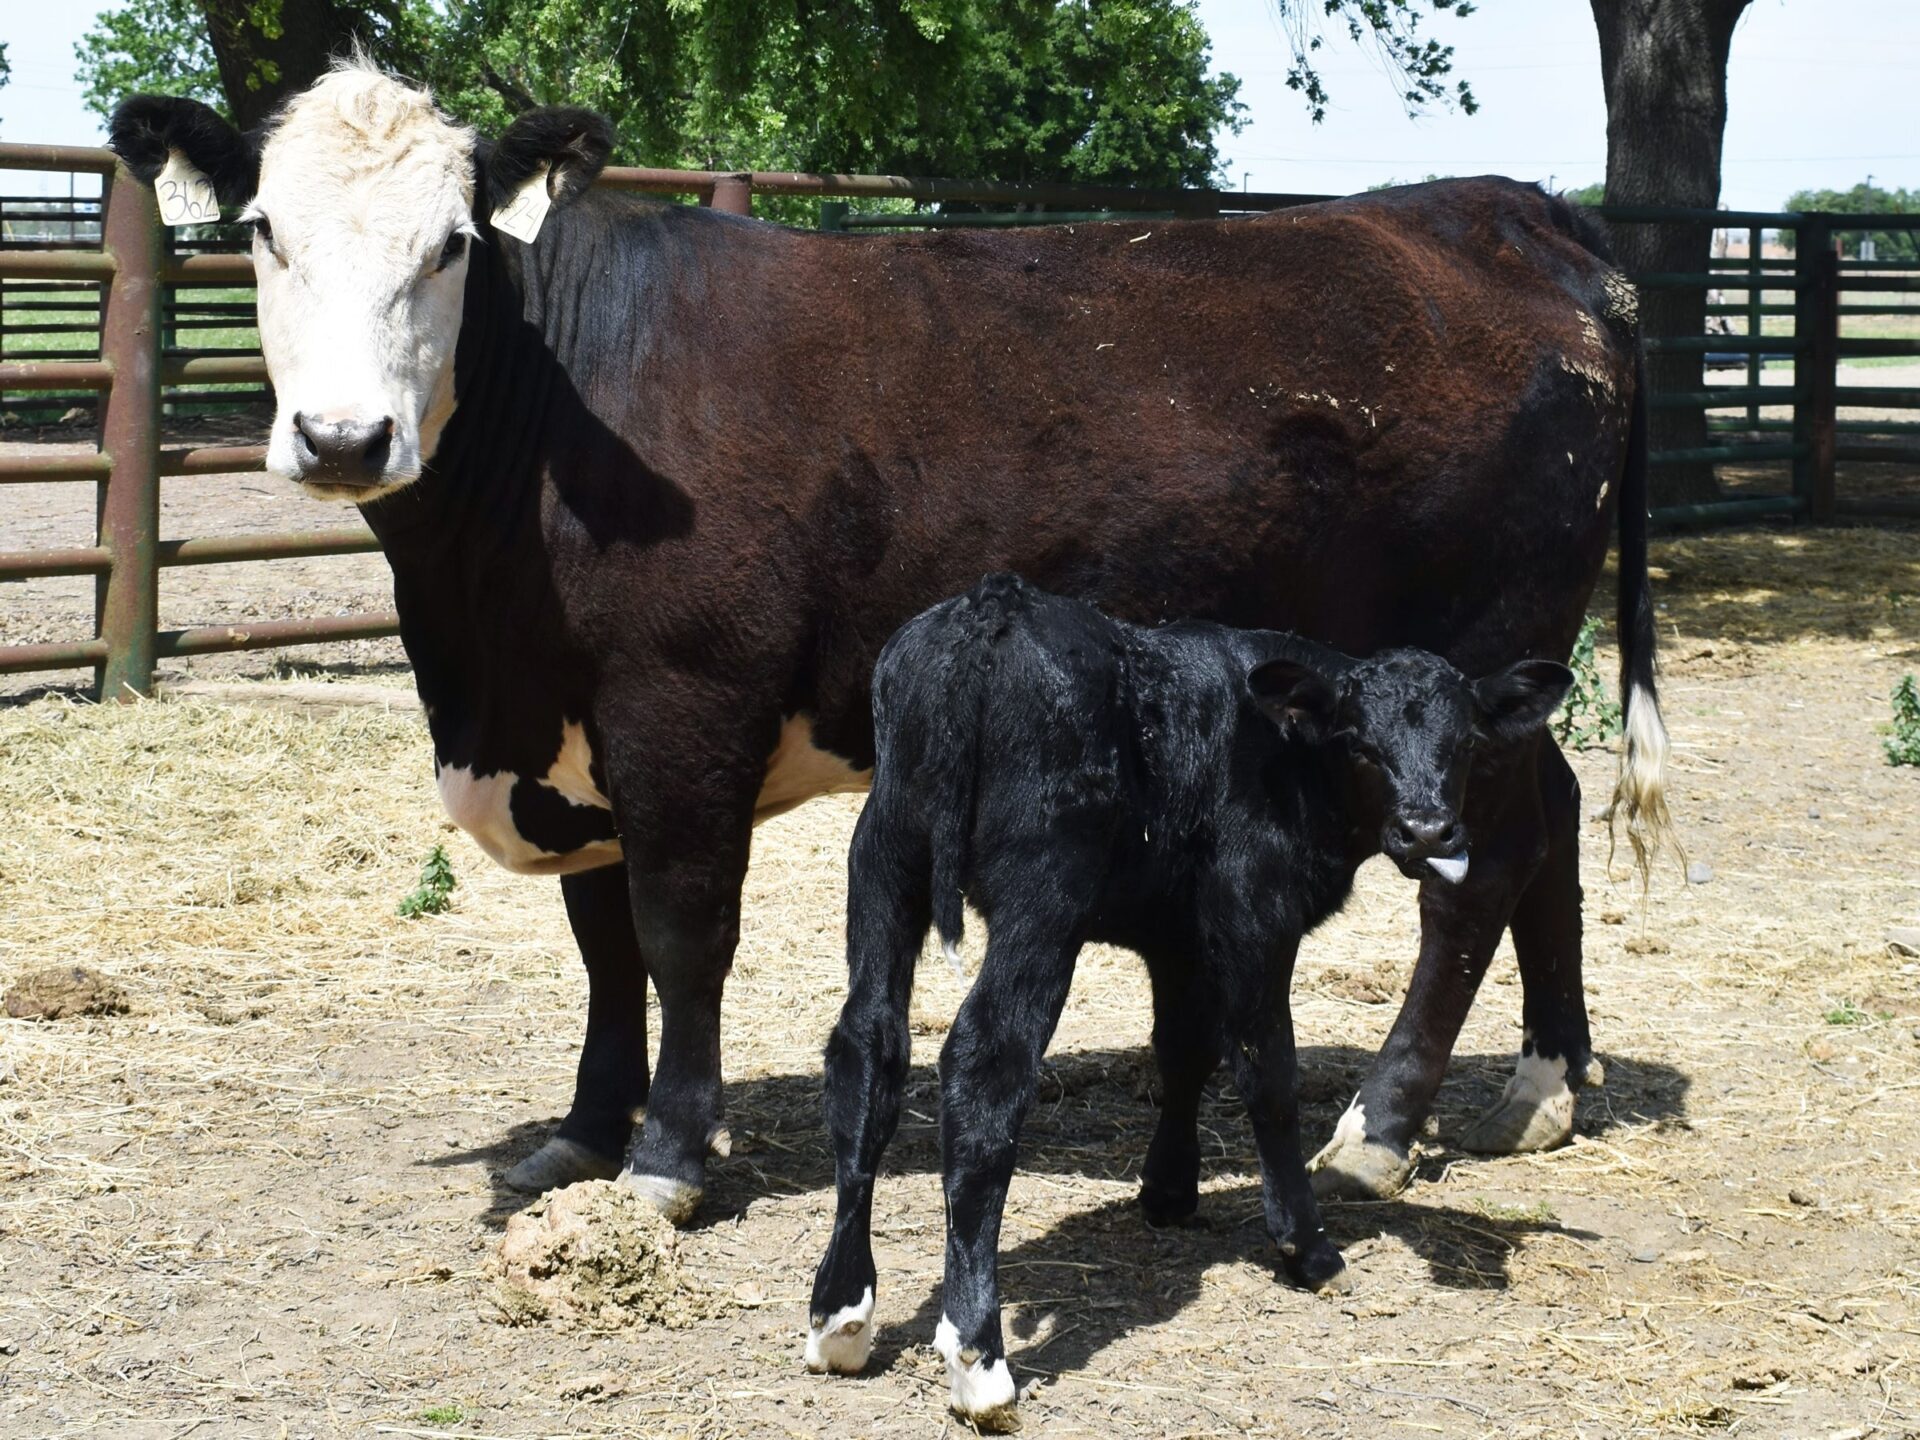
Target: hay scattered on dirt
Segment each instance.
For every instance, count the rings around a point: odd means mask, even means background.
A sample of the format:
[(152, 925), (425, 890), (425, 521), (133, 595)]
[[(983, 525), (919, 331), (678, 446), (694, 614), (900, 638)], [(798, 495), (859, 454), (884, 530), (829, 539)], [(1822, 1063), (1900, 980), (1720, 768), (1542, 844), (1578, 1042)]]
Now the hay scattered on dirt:
[(12, 1018), (51, 1021), (69, 1018), (123, 1014), (131, 1008), (124, 991), (109, 978), (80, 966), (54, 965), (24, 975), (6, 992), (5, 1011)]
[(545, 1320), (603, 1328), (636, 1325), (682, 1329), (717, 1310), (713, 1296), (684, 1277), (676, 1257), (677, 1231), (631, 1188), (612, 1181), (587, 1181), (549, 1193), (509, 1220), (488, 1273), (496, 1285), (494, 1302), (506, 1324), (527, 1324)]

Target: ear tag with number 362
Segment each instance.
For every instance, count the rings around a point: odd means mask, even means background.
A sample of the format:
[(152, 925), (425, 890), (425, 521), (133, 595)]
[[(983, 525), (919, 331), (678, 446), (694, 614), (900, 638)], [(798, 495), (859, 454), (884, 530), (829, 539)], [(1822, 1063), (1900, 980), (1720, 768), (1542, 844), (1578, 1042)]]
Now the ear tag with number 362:
[(519, 188), (506, 204), (496, 209), (490, 218), (493, 228), (531, 245), (535, 240), (551, 207), (547, 184), (551, 166), (544, 166)]
[(154, 187), (162, 221), (169, 226), (219, 223), (219, 204), (212, 182), (177, 150), (170, 150), (168, 161), (155, 180)]

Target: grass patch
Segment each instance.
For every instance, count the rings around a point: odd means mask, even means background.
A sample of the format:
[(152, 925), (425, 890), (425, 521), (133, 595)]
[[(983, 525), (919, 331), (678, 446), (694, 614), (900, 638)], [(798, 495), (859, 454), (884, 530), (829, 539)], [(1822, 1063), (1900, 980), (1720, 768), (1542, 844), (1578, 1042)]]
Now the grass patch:
[(459, 1403), (447, 1402), (425, 1407), (417, 1413), (417, 1417), (421, 1422), (437, 1426), (450, 1427), (461, 1423), (468, 1418), (464, 1408)]
[(1920, 691), (1916, 687), (1916, 676), (1910, 672), (1895, 685), (1891, 698), (1893, 716), (1890, 735), (1882, 742), (1889, 764), (1895, 766), (1920, 766)]

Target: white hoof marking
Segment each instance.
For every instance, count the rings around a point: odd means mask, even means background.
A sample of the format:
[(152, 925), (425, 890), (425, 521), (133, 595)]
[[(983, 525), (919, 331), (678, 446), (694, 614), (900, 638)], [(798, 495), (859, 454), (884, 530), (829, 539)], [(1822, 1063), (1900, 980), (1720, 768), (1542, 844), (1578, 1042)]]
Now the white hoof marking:
[(805, 1364), (811, 1373), (857, 1374), (870, 1358), (873, 1342), (874, 1293), (870, 1286), (865, 1289), (860, 1301), (835, 1312), (819, 1327), (810, 1326), (805, 1349)]
[(1576, 1097), (1567, 1082), (1567, 1066), (1564, 1058), (1548, 1059), (1536, 1053), (1522, 1053), (1498, 1103), (1473, 1123), (1460, 1139), (1463, 1148), (1482, 1153), (1522, 1153), (1552, 1148), (1565, 1142), (1572, 1134)]
[(1004, 1357), (990, 1361), (984, 1356), (977, 1356), (969, 1363), (963, 1363), (958, 1332), (944, 1314), (936, 1330), (934, 1346), (946, 1361), (950, 1380), (950, 1406), (955, 1413), (988, 1427), (1011, 1416), (1017, 1401), (1017, 1390)]
[(1314, 1173), (1326, 1167), (1341, 1149), (1350, 1143), (1356, 1146), (1364, 1142), (1366, 1120), (1364, 1107), (1357, 1095), (1340, 1119), (1330, 1140), (1308, 1163), (1308, 1173)]

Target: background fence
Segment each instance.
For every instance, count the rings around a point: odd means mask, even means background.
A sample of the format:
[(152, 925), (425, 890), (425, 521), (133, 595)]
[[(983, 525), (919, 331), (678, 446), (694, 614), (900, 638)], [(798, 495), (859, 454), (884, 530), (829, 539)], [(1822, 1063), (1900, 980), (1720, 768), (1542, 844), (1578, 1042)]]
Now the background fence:
[[(0, 553), (0, 581), (46, 576), (93, 576), (95, 634), (69, 643), (0, 646), (0, 674), (93, 666), (103, 698), (145, 693), (162, 658), (394, 635), (393, 614), (336, 616), (161, 631), (157, 622), (158, 571), (171, 566), (358, 553), (378, 548), (364, 527), (199, 539), (159, 537), (161, 479), (261, 470), (264, 446), (161, 447), (163, 416), (256, 403), (268, 394), (252, 319), (252, 264), (231, 232), (212, 226), (177, 234), (160, 226), (152, 195), (101, 149), (0, 144), (0, 170), (67, 173), (67, 198), (0, 196), (0, 410), (44, 422), (81, 410), (97, 417), (101, 444), (94, 455), (0, 455), (0, 483), (92, 481), (98, 492), (98, 542), (91, 547)], [(1711, 444), (1653, 454), (1654, 464), (1712, 463), (1742, 479), (1726, 501), (1655, 512), (1656, 523), (1684, 525), (1783, 514), (1822, 522), (1842, 513), (1920, 513), (1914, 495), (1840, 495), (1836, 470), (1841, 461), (1920, 463), (1920, 423), (1885, 417), (1920, 407), (1920, 385), (1841, 384), (1843, 361), (1873, 364), (1920, 356), (1920, 263), (1841, 257), (1853, 234), (1920, 229), (1920, 217), (1775, 214), (1611, 207), (1600, 210), (1611, 224), (1702, 223), (1748, 232), (1745, 255), (1718, 257), (1704, 273), (1636, 275), (1641, 286), (1706, 290), (1711, 334), (1647, 337), (1650, 352), (1695, 351), (1740, 382), (1651, 396), (1655, 407), (1703, 412)], [(818, 198), (823, 229), (1021, 225), (1103, 219), (1244, 214), (1311, 202), (1324, 196), (776, 173), (733, 174), (612, 167), (598, 182), (612, 188), (687, 196), (722, 210), (749, 214), (754, 193)], [(856, 212), (849, 201), (891, 203)]]

